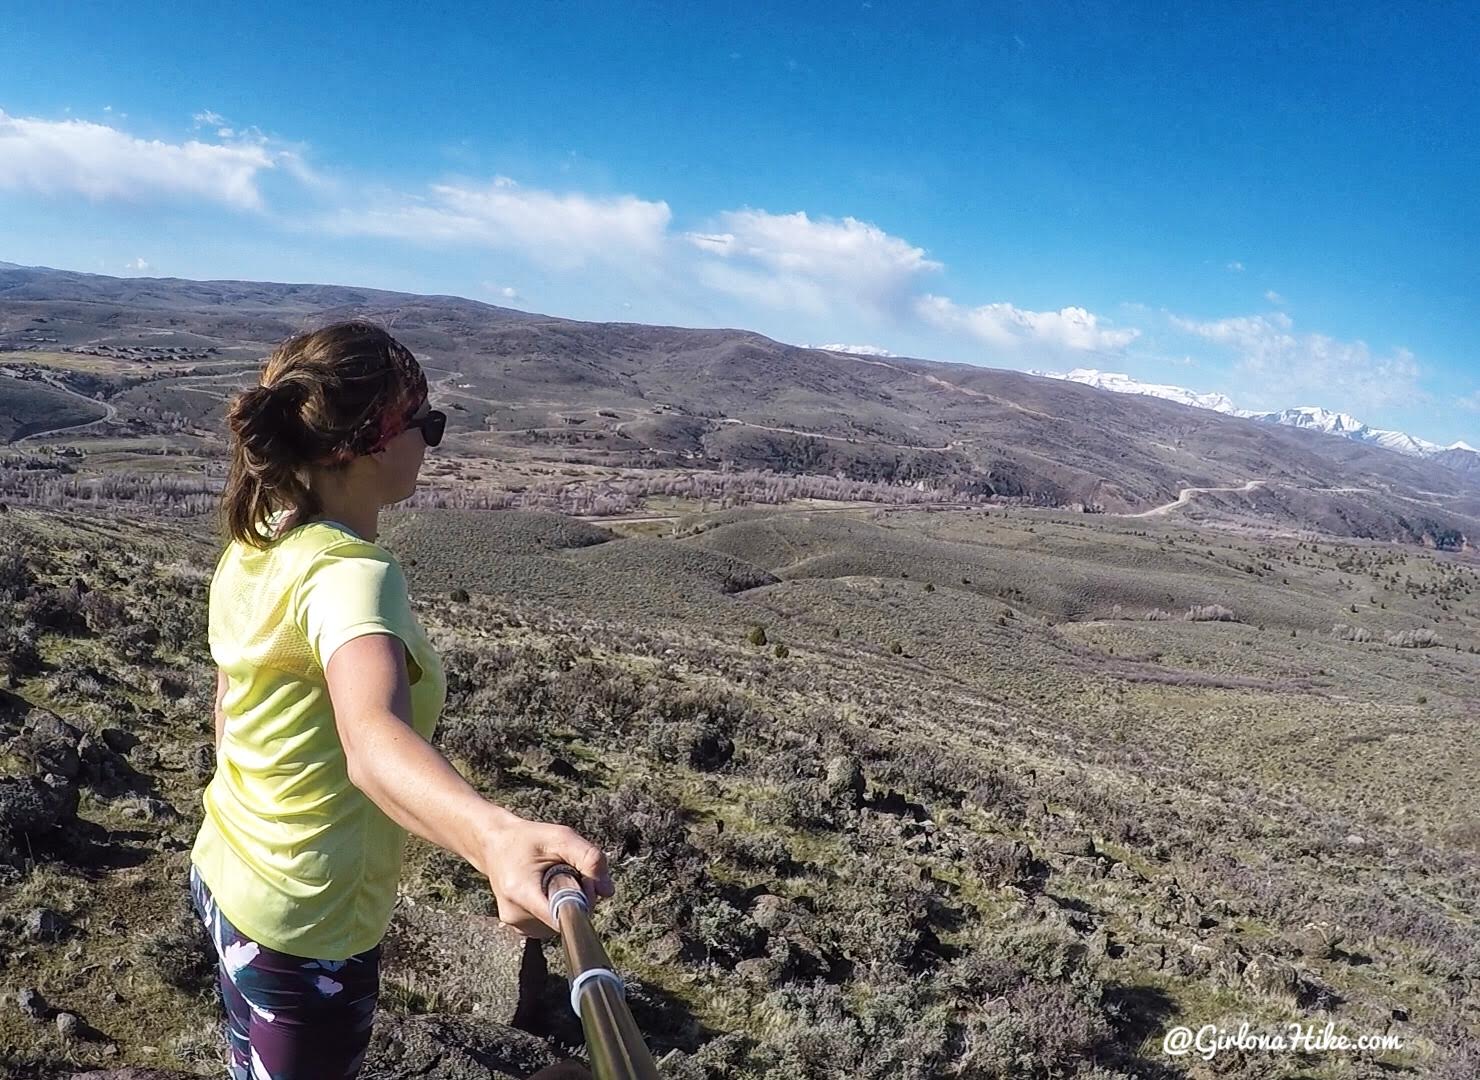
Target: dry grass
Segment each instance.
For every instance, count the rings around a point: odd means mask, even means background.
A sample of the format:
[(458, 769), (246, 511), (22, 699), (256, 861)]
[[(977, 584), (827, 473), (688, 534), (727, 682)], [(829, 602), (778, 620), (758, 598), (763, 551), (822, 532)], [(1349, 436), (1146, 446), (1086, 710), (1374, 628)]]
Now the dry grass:
[[(685, 539), (621, 538), (549, 515), (389, 514), (383, 536), (408, 568), (422, 618), (457, 679), (437, 739), (475, 782), (522, 813), (575, 824), (611, 852), (620, 892), (600, 913), (615, 958), (635, 979), (640, 1022), (680, 1077), (985, 1076), (1015, 1060), (1016, 1075), (1168, 1075), (1156, 1041), (1171, 1022), (1334, 1022), (1350, 1034), (1382, 1029), (1399, 1007), (1414, 1048), (1387, 1064), (1435, 1077), (1458, 1029), (1476, 1035), (1477, 1002), (1463, 989), (1477, 968), (1474, 711), (1480, 683), (1479, 632), (1475, 567), (1454, 557), (1375, 546), (1235, 538), (1164, 523), (1149, 528), (1030, 512), (976, 514), (727, 512), (712, 525), (690, 518)], [(198, 819), (199, 785), (186, 756), (208, 733), (197, 677), (205, 670), (202, 569), (215, 559), (208, 539), (164, 522), (117, 523), (12, 510), (8, 524), (40, 586), (83, 578), (177, 638), (132, 661), (127, 638), (42, 633), (37, 641), (46, 669), (21, 681), (19, 695), (84, 727), (127, 726), (160, 755), (144, 790), (84, 793), (81, 816), (98, 830), (89, 871), (70, 866), (79, 852), (43, 852), (0, 901), (0, 917), (56, 906), (85, 928), (68, 943), (24, 945), (13, 922), (0, 935), (5, 988), (31, 984), (119, 1040), (121, 1064), (211, 1059), (211, 998), (172, 987), (132, 941), (178, 914), (184, 850)], [(409, 894), (453, 909), (486, 910), (486, 887), (444, 854), (413, 842), (404, 883)], [(61, 1066), (69, 1052), (13, 1010), (0, 1010), (0, 1045), (16, 1047), (11, 1067)], [(403, 1012), (451, 1007), (438, 985), (388, 984), (382, 1007)], [(1144, 612), (1224, 605), (1243, 621), (1146, 620)], [(1389, 635), (1430, 626), (1445, 644), (1420, 650), (1378, 644)], [(1340, 928), (1336, 948), (1309, 952), (1301, 935), (1312, 920)], [(1296, 981), (1273, 991), (1247, 972), (1288, 966)], [(1330, 1055), (1303, 1065), (1311, 1078), (1347, 1075)], [(867, 783), (860, 801), (838, 761), (855, 763)], [(1335, 623), (1369, 629), (1372, 643), (1331, 634)], [(1232, 1063), (1230, 1077), (1259, 1075), (1252, 1061)], [(104, 866), (104, 850), (138, 862)]]

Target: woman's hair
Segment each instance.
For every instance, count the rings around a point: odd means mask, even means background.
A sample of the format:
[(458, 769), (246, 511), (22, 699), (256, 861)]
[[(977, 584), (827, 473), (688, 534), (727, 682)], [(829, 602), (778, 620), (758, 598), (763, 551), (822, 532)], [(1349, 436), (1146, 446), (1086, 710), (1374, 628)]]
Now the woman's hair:
[(309, 518), (323, 511), (317, 494), (309, 488), (309, 465), (333, 471), (346, 469), (355, 456), (370, 451), (427, 394), (426, 378), (412, 353), (382, 328), (365, 321), (345, 321), (291, 337), (276, 348), (264, 364), (259, 385), (234, 396), (227, 409), (227, 423), (231, 438), (231, 462), (220, 510), (224, 536), (263, 549), (273, 540), (266, 521), (275, 510), (287, 509)]

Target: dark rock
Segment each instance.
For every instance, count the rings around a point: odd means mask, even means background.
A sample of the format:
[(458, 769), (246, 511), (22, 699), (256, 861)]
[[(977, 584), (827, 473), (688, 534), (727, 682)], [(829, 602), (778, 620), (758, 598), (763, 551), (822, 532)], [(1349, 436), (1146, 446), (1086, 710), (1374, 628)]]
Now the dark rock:
[(1332, 988), (1309, 973), (1299, 973), (1295, 994), (1298, 1005), (1303, 1009), (1327, 1012), (1334, 1012), (1344, 999)]
[(1061, 841), (1055, 845), (1054, 850), (1061, 854), (1082, 857), (1091, 857), (1095, 855), (1096, 851), (1093, 839), (1088, 835), (1080, 835)]
[(776, 983), (781, 967), (776, 960), (769, 957), (759, 957), (739, 961), (734, 970), (741, 978), (760, 987), (770, 987)]
[(18, 1006), (23, 1013), (34, 1020), (45, 1020), (52, 1016), (54, 1011), (37, 989), (29, 987), (23, 987), (17, 991), (16, 999)]
[(554, 757), (547, 768), (551, 774), (561, 779), (574, 780), (580, 779), (581, 774), (574, 764), (562, 757)]
[(130, 732), (117, 728), (105, 728), (99, 733), (103, 742), (110, 750), (122, 755), (127, 755), (139, 742), (138, 736)]
[(771, 894), (761, 894), (753, 902), (749, 911), (753, 921), (763, 928), (768, 929), (785, 924), (794, 918), (799, 909), (793, 902), (783, 897)]
[(22, 731), (11, 743), (10, 750), (30, 763), (38, 773), (55, 773), (68, 778), (76, 778), (81, 764), (78, 752), (78, 745), (82, 734), (79, 730), (46, 710), (34, 710), (28, 717)]
[(69, 788), (64, 782), (49, 783), (39, 778), (0, 777), (0, 836), (39, 838), (58, 825), (65, 825), (75, 818), (77, 802), (75, 785)]
[(544, 994), (548, 970), (545, 956), (537, 940), (527, 939), (495, 917), (402, 902), (394, 911), (383, 945), (382, 978), (418, 987), (450, 1003), (479, 1003), (481, 1019), (525, 1027), (525, 1018), (548, 1007)]
[(1315, 959), (1329, 959), (1334, 956), (1342, 938), (1339, 928), (1327, 923), (1309, 923), (1288, 936), (1290, 941), (1303, 956)]
[(1259, 954), (1250, 960), (1243, 973), (1244, 984), (1250, 989), (1264, 996), (1293, 999), (1299, 997), (1300, 975), (1293, 966), (1267, 954)]
[(528, 1077), (532, 1072), (557, 1066), (556, 1058), (545, 1041), (520, 1030), (471, 1015), (436, 1014), (404, 1016), (383, 1012), (377, 1016), (366, 1061), (360, 1074), (361, 1080), (400, 1080), (411, 1075), (430, 1080), (487, 1080), (491, 1077)]
[(651, 961), (660, 964), (669, 964), (690, 958), (691, 951), (678, 931), (670, 930), (651, 944), (646, 954)]
[(26, 916), (25, 931), (28, 938), (35, 941), (50, 943), (61, 940), (72, 928), (72, 924), (64, 915), (50, 908), (39, 908), (33, 910)]
[(1182, 924), (1195, 930), (1205, 930), (1214, 928), (1218, 926), (1218, 920), (1203, 909), (1202, 905), (1194, 898), (1189, 898), (1184, 904), (1182, 910)]
[(832, 758), (827, 762), (825, 784), (829, 795), (851, 809), (857, 809), (862, 806), (866, 785), (864, 774), (858, 762), (851, 757), (840, 755)]
[(83, 735), (78, 748), (82, 761), (81, 777), (85, 783), (105, 794), (117, 793), (129, 787), (132, 781), (133, 772), (123, 757), (100, 740), (88, 735)]
[(179, 820), (180, 815), (170, 804), (161, 799), (151, 796), (145, 796), (138, 805), (125, 806), (121, 812), (126, 817), (151, 821), (161, 821), (170, 822)]
[(1037, 876), (1042, 869), (1028, 845), (1020, 840), (1009, 841), (973, 836), (969, 843), (968, 849), (971, 867), (990, 884), (998, 887), (1028, 882)]
[(56, 825), (63, 828), (76, 820), (80, 797), (77, 783), (75, 779), (48, 773), (41, 777), (41, 781), (48, 791), (54, 803), (56, 815)]
[(891, 788), (884, 795), (876, 797), (867, 804), (872, 809), (878, 812), (902, 816), (908, 815), (918, 822), (929, 820), (929, 815), (923, 804), (906, 800), (902, 794)]

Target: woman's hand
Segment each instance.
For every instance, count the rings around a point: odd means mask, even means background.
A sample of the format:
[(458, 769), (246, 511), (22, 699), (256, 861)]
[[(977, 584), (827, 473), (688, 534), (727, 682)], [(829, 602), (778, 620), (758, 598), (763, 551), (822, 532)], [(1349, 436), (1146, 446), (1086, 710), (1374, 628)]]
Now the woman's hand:
[(589, 904), (594, 907), (599, 898), (614, 895), (605, 852), (566, 826), (530, 821), (502, 808), (490, 806), (496, 815), (487, 833), (486, 854), (479, 868), (488, 878), (497, 903), (498, 918), (527, 936), (546, 940), (554, 936), (559, 927), (549, 919), (549, 904), (541, 885), (542, 874), (551, 866), (565, 862), (579, 871)]

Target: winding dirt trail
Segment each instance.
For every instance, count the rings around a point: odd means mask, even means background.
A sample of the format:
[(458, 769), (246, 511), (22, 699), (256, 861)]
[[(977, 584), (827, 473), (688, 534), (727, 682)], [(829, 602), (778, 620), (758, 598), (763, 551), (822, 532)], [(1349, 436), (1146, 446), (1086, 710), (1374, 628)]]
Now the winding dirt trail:
[(875, 440), (862, 440), (845, 436), (832, 435), (787, 427), (780, 427), (757, 424), (728, 417), (719, 419), (718, 423), (743, 426), (773, 432), (788, 433), (838, 442), (867, 442), (872, 445), (886, 446), (891, 448), (920, 451), (948, 451), (957, 444), (951, 443), (936, 447), (886, 443)]
[(1244, 493), (1252, 491), (1270, 481), (1261, 479), (1246, 481), (1242, 486), (1230, 487), (1189, 487), (1181, 489), (1177, 500), (1143, 511), (1131, 514), (1115, 515), (1128, 518), (1141, 518), (1166, 515), (1172, 511), (1188, 504), (1195, 495), (1211, 493)]
[(108, 402), (92, 398), (65, 387), (48, 382), (44, 384), (49, 388), (72, 396), (93, 406), (102, 406), (106, 411), (104, 416), (73, 424), (65, 425), (30, 433), (12, 441), (10, 445), (19, 445), (29, 440), (61, 432), (78, 430), (114, 420), (118, 413), (117, 408)]

